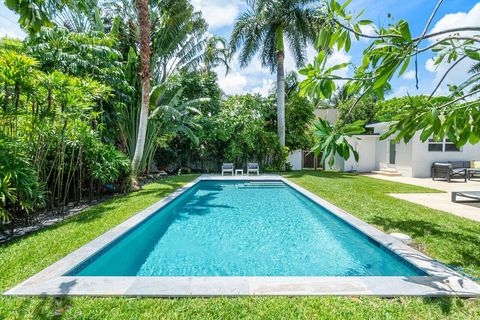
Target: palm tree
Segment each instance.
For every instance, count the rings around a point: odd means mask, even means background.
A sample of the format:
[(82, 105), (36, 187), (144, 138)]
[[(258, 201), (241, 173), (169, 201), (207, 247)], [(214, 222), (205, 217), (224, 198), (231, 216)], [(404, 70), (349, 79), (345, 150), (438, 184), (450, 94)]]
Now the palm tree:
[(138, 172), (144, 151), (148, 122), (149, 108), (151, 84), (150, 85), (151, 77), (150, 59), (151, 61), (150, 32), (149, 3), (148, 0), (137, 0), (137, 10), (140, 33), (140, 67), (141, 89), (141, 107), (137, 137), (135, 151), (132, 160), (132, 171), (135, 176)]
[(306, 47), (308, 43), (313, 43), (320, 21), (319, 17), (316, 13), (316, 5), (319, 1), (309, 0), (253, 0), (248, 2), (249, 8), (237, 18), (232, 33), (230, 45), (232, 52), (240, 51), (239, 56), (241, 67), (245, 67), (257, 53), (260, 53), (260, 58), (263, 66), (277, 72), (277, 122), (280, 145), (285, 146), (285, 88), (284, 69), (285, 49), (284, 40), (286, 39), (298, 67), (304, 64), (306, 56)]

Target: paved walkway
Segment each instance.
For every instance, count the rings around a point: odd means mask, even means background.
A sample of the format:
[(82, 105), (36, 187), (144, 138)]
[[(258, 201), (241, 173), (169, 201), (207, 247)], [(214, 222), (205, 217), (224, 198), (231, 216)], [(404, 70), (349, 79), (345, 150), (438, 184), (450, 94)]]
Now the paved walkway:
[(430, 178), (413, 178), (398, 176), (387, 176), (376, 174), (364, 174), (367, 176), (374, 178), (390, 181), (404, 183), (443, 191), (446, 193), (415, 193), (391, 194), (391, 196), (418, 204), (434, 209), (440, 210), (459, 216), (480, 222), (480, 202), (473, 202), (455, 203), (451, 202), (451, 191), (480, 191), (480, 181), (469, 181), (466, 183), (460, 180), (450, 182), (442, 181), (434, 181)]

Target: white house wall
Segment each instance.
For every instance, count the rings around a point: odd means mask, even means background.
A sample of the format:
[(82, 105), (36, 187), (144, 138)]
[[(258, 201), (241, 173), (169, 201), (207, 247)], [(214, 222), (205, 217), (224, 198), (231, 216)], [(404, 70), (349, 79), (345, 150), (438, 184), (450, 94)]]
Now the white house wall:
[[(413, 176), (412, 151), (413, 153), (412, 143), (410, 142), (406, 144), (403, 142), (398, 142), (396, 145), (396, 152), (395, 165), (393, 166), (398, 172), (404, 176), (410, 177)], [(388, 145), (391, 141), (387, 139)], [(387, 156), (389, 159), (389, 152)]]
[(431, 167), (434, 162), (463, 161), (480, 160), (480, 144), (473, 145), (467, 144), (461, 148), (461, 152), (428, 152), (428, 142), (422, 143), (421, 141), (419, 132), (412, 139), (413, 150), (412, 167), (413, 169), (412, 176), (417, 177), (430, 177), (431, 173)]
[(381, 140), (378, 138), (375, 151), (376, 158), (375, 163), (376, 161), (375, 170), (378, 170), (383, 169), (388, 167), (389, 155), (389, 141), (387, 140)]
[(325, 120), (331, 124), (335, 124), (338, 120), (338, 109), (318, 109), (314, 110), (314, 113), (317, 118), (320, 118)]

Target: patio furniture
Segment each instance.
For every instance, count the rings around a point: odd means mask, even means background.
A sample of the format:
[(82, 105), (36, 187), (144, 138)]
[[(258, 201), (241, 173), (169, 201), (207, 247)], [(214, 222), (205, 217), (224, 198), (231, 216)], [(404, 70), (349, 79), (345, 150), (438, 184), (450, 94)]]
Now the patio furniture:
[(250, 175), (251, 172), (256, 172), (257, 175), (259, 175), (259, 167), (258, 163), (248, 163), (247, 166), (247, 176)]
[(470, 168), (468, 169), (467, 170), (467, 179), (470, 180), (473, 178), (480, 178), (480, 168)]
[(431, 169), (432, 179), (440, 178), (445, 179), (449, 182), (453, 179), (463, 179), (466, 183), (467, 179), (467, 171), (470, 167), (470, 161), (451, 161), (453, 162), (438, 163), (434, 163)]
[(224, 173), (231, 173), (233, 177), (234, 173), (234, 167), (233, 163), (223, 163), (222, 166), (222, 175), (223, 177)]
[(239, 175), (243, 176), (244, 174), (244, 173), (243, 169), (235, 169), (235, 176)]
[(458, 202), (457, 199), (457, 197), (462, 197), (467, 198), (472, 200), (461, 201), (464, 202), (472, 202), (480, 201), (480, 191), (463, 191), (461, 192), (452, 192), (451, 199), (451, 201), (455, 203)]

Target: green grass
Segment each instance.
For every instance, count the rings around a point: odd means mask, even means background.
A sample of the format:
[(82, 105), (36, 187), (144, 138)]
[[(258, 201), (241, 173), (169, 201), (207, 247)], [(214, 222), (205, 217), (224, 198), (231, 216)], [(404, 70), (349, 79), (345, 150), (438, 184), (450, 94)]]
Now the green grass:
[[(383, 299), (372, 297), (263, 297), (162, 299), (144, 298), (92, 298), (86, 297), (50, 298), (32, 298), (0, 297), (0, 319), (202, 319), (279, 319), (480, 319), (480, 303), (479, 299), (431, 298), (409, 298)], [(363, 177), (337, 173), (305, 172), (285, 175), (293, 181), (355, 215), (389, 232), (398, 230), (414, 236), (416, 246), (426, 253), (446, 263), (463, 266), (473, 275), (480, 275), (480, 224), (475, 222), (423, 207), (390, 197), (385, 193), (418, 192), (433, 192), (426, 189)], [(163, 198), (177, 188), (192, 180), (196, 176), (184, 176), (166, 179), (146, 186), (142, 191), (109, 200), (59, 224), (22, 238), (0, 247), (0, 291), (4, 291), (24, 280), (123, 221), (140, 210)], [(62, 316), (56, 317), (55, 310), (62, 310)]]

